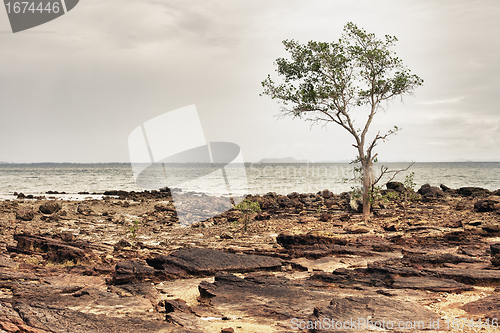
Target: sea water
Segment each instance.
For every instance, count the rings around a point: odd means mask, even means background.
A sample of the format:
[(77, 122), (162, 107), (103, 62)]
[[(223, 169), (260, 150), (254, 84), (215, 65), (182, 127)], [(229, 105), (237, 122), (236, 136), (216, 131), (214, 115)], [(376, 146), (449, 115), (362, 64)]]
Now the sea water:
[[(21, 192), (25, 194), (41, 195), (49, 191), (65, 192), (69, 194), (76, 194), (80, 192), (99, 193), (109, 190), (140, 191), (145, 190), (136, 184), (130, 163), (92, 164), (75, 164), (67, 163), (59, 164), (45, 163), (43, 164), (0, 164), (0, 197), (5, 198), (12, 197), (14, 192)], [(353, 165), (346, 163), (325, 163), (291, 164), (287, 163), (271, 164), (245, 163), (246, 177), (232, 182), (233, 190), (241, 190), (247, 188), (246, 192), (250, 194), (264, 194), (270, 192), (285, 194), (293, 192), (306, 193), (315, 193), (324, 189), (328, 189), (335, 193), (348, 191), (360, 184), (354, 180)], [(406, 171), (401, 171), (394, 180), (403, 181), (410, 172), (414, 172), (414, 181), (417, 185), (417, 189), (423, 184), (428, 183), (434, 186), (445, 185), (451, 188), (470, 186), (481, 187), (491, 190), (500, 189), (500, 162), (455, 162), (417, 163)], [(215, 192), (210, 178), (196, 177), (204, 172), (205, 166), (193, 164), (174, 164), (169, 166), (170, 181), (178, 175), (190, 175), (195, 179), (193, 191), (211, 194)], [(408, 167), (411, 163), (385, 163), (389, 170), (402, 170)], [(168, 186), (169, 178), (158, 179), (158, 188)], [(374, 166), (375, 177), (379, 175), (382, 163)], [(390, 178), (386, 176), (381, 179), (381, 185)]]

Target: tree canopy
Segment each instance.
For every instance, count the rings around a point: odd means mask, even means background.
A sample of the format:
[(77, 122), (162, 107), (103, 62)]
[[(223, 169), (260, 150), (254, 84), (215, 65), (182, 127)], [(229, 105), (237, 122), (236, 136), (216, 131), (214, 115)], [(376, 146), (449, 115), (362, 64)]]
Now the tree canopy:
[[(342, 36), (338, 41), (330, 42), (309, 41), (306, 45), (293, 40), (284, 40), (283, 45), (290, 54), (290, 59), (278, 58), (275, 63), (278, 75), (283, 78), (283, 82), (277, 83), (269, 76), (261, 83), (264, 89), (263, 94), (279, 100), (282, 104), (281, 113), (316, 123), (336, 123), (353, 135), (358, 153), (358, 160), (365, 170), (364, 178), (370, 178), (371, 166), (377, 156), (371, 154), (378, 141), (383, 140), (398, 130), (396, 126), (383, 135), (377, 134), (369, 143), (365, 138), (374, 117), (382, 108), (382, 103), (407, 94), (411, 94), (415, 88), (423, 84), (423, 80), (411, 72), (396, 55), (393, 49), (397, 41), (396, 37), (387, 35), (381, 40), (350, 22), (345, 25)], [(367, 108), (366, 120), (360, 128), (355, 127), (352, 111), (356, 108)], [(364, 179), (364, 188), (367, 192), (366, 186), (372, 186), (371, 179)]]

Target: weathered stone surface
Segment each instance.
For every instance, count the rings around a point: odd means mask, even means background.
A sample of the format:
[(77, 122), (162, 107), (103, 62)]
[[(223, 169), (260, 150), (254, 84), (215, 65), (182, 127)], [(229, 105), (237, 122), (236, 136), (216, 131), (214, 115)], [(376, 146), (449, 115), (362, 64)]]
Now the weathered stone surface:
[(440, 279), (428, 277), (419, 277), (415, 276), (413, 277), (395, 277), (393, 282), (392, 287), (396, 289), (409, 289), (428, 290), (436, 292), (460, 293), (464, 291), (468, 291), (473, 289), (473, 287), (457, 282), (454, 280), (444, 279)]
[(452, 279), (456, 281), (471, 285), (490, 286), (500, 286), (500, 270), (471, 269), (471, 268), (466, 269), (460, 268), (428, 268), (423, 271), (434, 274), (440, 278), (447, 278)]
[(498, 210), (500, 209), (500, 196), (491, 196), (487, 198), (486, 199), (477, 201), (474, 205), (474, 209), (479, 212), (486, 212)]
[(445, 195), (443, 191), (439, 188), (434, 186), (430, 186), (429, 184), (425, 184), (421, 186), (421, 187), (418, 191), (418, 193), (422, 195), (424, 197), (444, 197)]
[(496, 256), (494, 255), (500, 254), (500, 243), (492, 243), (494, 244), (490, 244), (490, 248), (491, 256)]
[(329, 237), (314, 235), (310, 234), (290, 235), (284, 234), (279, 234), (276, 239), (277, 243), (288, 249), (298, 246), (310, 245), (323, 244), (339, 244), (344, 245), (348, 243), (345, 239)]
[(53, 214), (53, 213), (58, 211), (62, 208), (60, 204), (55, 201), (50, 201), (43, 203), (39, 208), (40, 212), (41, 212), (44, 214)]
[(405, 191), (405, 188), (403, 183), (395, 181), (391, 182), (388, 182), (386, 185), (387, 189), (396, 191), (401, 193)]
[(145, 260), (136, 259), (132, 260), (124, 261), (117, 263), (115, 268), (115, 272), (113, 276), (113, 284), (117, 285), (145, 281), (156, 281), (160, 280), (161, 272), (148, 265)]
[(462, 196), (482, 197), (490, 195), (490, 191), (486, 189), (477, 187), (462, 187), (460, 188), (455, 190), (455, 193)]
[(468, 314), (473, 315), (480, 316), (486, 319), (486, 318), (490, 319), (490, 323), (493, 318), (500, 319), (500, 295), (492, 295), (466, 304), (461, 307), (461, 309), (465, 310)]
[[(276, 194), (248, 196), (261, 204), (263, 210), (246, 231), (228, 223), (227, 214), (237, 218), (238, 213), (225, 213), (186, 229), (175, 223), (175, 213), (171, 197), (165, 192), (110, 192), (118, 197), (87, 201), (56, 201), (64, 206), (66, 214), (56, 213), (54, 218), (36, 213), (32, 221), (14, 220), (15, 213), (23, 208), (37, 212), (42, 201), (29, 200), (0, 201), (0, 300), (1, 304), (0, 329), (8, 332), (65, 331), (56, 321), (61, 313), (63, 323), (70, 321), (92, 332), (89, 319), (103, 331), (141, 331), (133, 325), (142, 325), (145, 332), (220, 332), (222, 328), (234, 327), (236, 332), (290, 332), (292, 318), (307, 319), (319, 318), (332, 300), (353, 297), (363, 305), (363, 298), (387, 297), (395, 302), (408, 301), (414, 309), (424, 303), (446, 317), (460, 305), (452, 304), (445, 308), (438, 306), (443, 292), (453, 294), (469, 290), (463, 297), (481, 298), (481, 291), (470, 286), (498, 286), (500, 257), (492, 238), (500, 230), (497, 211), (479, 212), (473, 209), (474, 199), (461, 197), (446, 189), (447, 199), (412, 202), (403, 209), (392, 200), (376, 207), (370, 221), (364, 223), (360, 214), (348, 210), (346, 195), (340, 196), (323, 191), (313, 194), (290, 193), (282, 198)], [(127, 235), (123, 226), (134, 220), (140, 221), (140, 232), (134, 241), (118, 242)], [(264, 256), (266, 260), (282, 259), (270, 267), (244, 260), (239, 253)], [(86, 254), (78, 265), (56, 254), (62, 248)], [(27, 316), (37, 327), (31, 325), (12, 307), (16, 301), (42, 317)], [(43, 233), (30, 242), (15, 245), (14, 235), (29, 235)], [(366, 234), (349, 233), (348, 228), (356, 225), (365, 226), (370, 232)], [(185, 194), (187, 211), (201, 203)], [(87, 215), (77, 212), (80, 205), (90, 206), (96, 213)], [(203, 320), (212, 317), (228, 320), (225, 324)], [(238, 276), (223, 274), (223, 270), (242, 272)], [(300, 218), (311, 221), (303, 224), (298, 223)], [(209, 283), (216, 274), (215, 283)]]
[(87, 205), (78, 205), (77, 210), (78, 213), (83, 215), (88, 216), (93, 214), (93, 211), (91, 207)]
[(204, 275), (213, 274), (218, 271), (239, 272), (245, 272), (264, 269), (279, 269), (282, 264), (282, 260), (278, 258), (262, 256), (241, 254), (235, 254), (217, 250), (197, 248), (192, 248), (188, 249), (184, 249), (173, 252), (169, 256), (165, 258), (166, 262), (185, 270), (190, 273), (198, 275)]
[(16, 219), (24, 221), (29, 221), (33, 220), (34, 216), (34, 211), (31, 209), (21, 209), (16, 212)]
[[(322, 324), (326, 323), (330, 323), (332, 319), (348, 325), (344, 331), (366, 331), (373, 330), (376, 326), (372, 326), (368, 327), (368, 319), (376, 325), (381, 328), (382, 322), (389, 324), (386, 328), (399, 329), (398, 323), (403, 322), (402, 328), (405, 328), (404, 323), (408, 322), (412, 322), (411, 330), (420, 330), (429, 329), (429, 322), (437, 320), (438, 318), (437, 314), (415, 302), (406, 302), (395, 300), (385, 296), (343, 296), (335, 297), (331, 300), (329, 305), (315, 308), (314, 314), (308, 318), (312, 323), (317, 322)], [(317, 327), (311, 329), (310, 332), (330, 332), (332, 328), (325, 325), (317, 325)], [(363, 318), (365, 320), (364, 324), (358, 320)]]
[(18, 251), (30, 254), (33, 253), (45, 253), (50, 261), (57, 262), (71, 261), (76, 263), (89, 260), (92, 253), (85, 252), (83, 249), (67, 244), (65, 242), (52, 238), (26, 234), (17, 234), (13, 236), (17, 243), (16, 248), (10, 248), (14, 251)]
[(478, 262), (482, 262), (482, 260), (463, 255), (454, 254), (450, 253), (442, 253), (420, 254), (414, 254), (406, 253), (403, 258), (404, 261), (408, 261), (414, 263), (427, 263), (436, 264), (451, 263), (455, 264), (463, 262), (470, 263)]
[(210, 304), (222, 310), (240, 311), (257, 318), (261, 321), (268, 320), (277, 321), (281, 321), (289, 327), (291, 318), (305, 318), (313, 312), (314, 307), (319, 306), (326, 306), (331, 298), (331, 294), (310, 286), (306, 283), (268, 275), (266, 276), (248, 276), (244, 279), (235, 276), (231, 274), (219, 273), (215, 277), (214, 288), (210, 293), (216, 295), (210, 298)]

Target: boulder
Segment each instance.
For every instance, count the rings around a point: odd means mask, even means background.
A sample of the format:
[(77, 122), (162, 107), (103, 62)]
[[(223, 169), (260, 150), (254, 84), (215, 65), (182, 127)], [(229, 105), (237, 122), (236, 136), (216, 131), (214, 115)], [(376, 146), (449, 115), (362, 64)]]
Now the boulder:
[(278, 196), (277, 201), (280, 206), (280, 207), (285, 208), (283, 207), (288, 207), (292, 206), (292, 201), (286, 196)]
[(429, 184), (425, 184), (421, 186), (421, 187), (418, 191), (418, 193), (427, 198), (430, 197), (444, 197), (445, 195), (443, 191), (439, 188), (434, 186), (430, 186)]
[(24, 221), (29, 221), (33, 220), (34, 216), (34, 211), (31, 209), (21, 209), (16, 212), (16, 219)]
[(483, 188), (475, 187), (462, 187), (454, 191), (458, 194), (458, 195), (466, 197), (470, 196), (475, 197), (484, 197), (489, 195), (492, 193), (488, 190)]
[(58, 211), (62, 208), (60, 204), (55, 201), (49, 201), (47, 202), (42, 204), (39, 208), (40, 212), (41, 212), (44, 214), (52, 214)]
[[(353, 331), (370, 332), (373, 330), (391, 331), (399, 328), (406, 329), (405, 325), (410, 322), (411, 326), (407, 329), (418, 331), (422, 331), (429, 328), (430, 322), (438, 321), (438, 317), (436, 313), (417, 303), (411, 301), (407, 302), (396, 300), (386, 296), (356, 296), (333, 296), (329, 305), (315, 308), (307, 323), (311, 323), (311, 328), (309, 332), (330, 332), (332, 327), (344, 327), (343, 332)], [(316, 325), (317, 322), (324, 325)], [(334, 326), (338, 324), (342, 326)]]
[(405, 188), (403, 183), (395, 181), (391, 182), (388, 182), (386, 185), (386, 186), (388, 190), (394, 190), (394, 191), (402, 193), (405, 192)]
[(474, 209), (479, 212), (486, 212), (498, 210), (500, 209), (500, 196), (491, 196), (487, 198), (482, 200), (477, 201), (474, 205)]
[(443, 184), (440, 184), (440, 188), (445, 192), (454, 192), (454, 190)]
[(78, 205), (77, 210), (78, 213), (83, 215), (88, 216), (94, 213), (90, 206), (86, 205)]
[(167, 263), (178, 267), (192, 274), (199, 275), (209, 275), (219, 271), (244, 272), (252, 271), (262, 269), (266, 270), (271, 269), (279, 269), (282, 264), (282, 260), (278, 258), (254, 255), (228, 253), (223, 251), (210, 249), (198, 248), (190, 248), (176, 251), (164, 258)]
[(322, 191), (322, 195), (324, 199), (328, 199), (332, 197), (333, 197), (333, 193), (327, 189), (326, 189)]
[(479, 316), (483, 318), (489, 318), (490, 320), (494, 318), (500, 318), (500, 295), (491, 295), (475, 301), (470, 302), (462, 306), (461, 309), (465, 310), (469, 315), (475, 315)]

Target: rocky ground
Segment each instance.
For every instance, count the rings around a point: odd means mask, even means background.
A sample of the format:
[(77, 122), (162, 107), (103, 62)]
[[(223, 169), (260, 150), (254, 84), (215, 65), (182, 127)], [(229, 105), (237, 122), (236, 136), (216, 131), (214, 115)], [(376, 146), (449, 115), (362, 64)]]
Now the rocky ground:
[[(327, 190), (314, 194), (302, 194), (251, 196), (247, 199), (258, 202), (263, 211), (251, 214), (249, 223), (245, 226), (242, 213), (234, 209), (204, 221), (187, 226), (180, 225), (168, 191), (135, 193), (108, 191), (103, 200), (66, 201), (47, 196), (28, 199), (19, 193), (17, 200), (0, 202), (0, 332), (267, 332), (390, 331), (468, 331), (497, 332), (500, 315), (500, 191), (491, 192), (477, 188), (452, 189), (422, 186), (414, 201), (397, 199), (375, 205), (372, 219), (365, 223), (347, 194), (335, 195)], [(199, 206), (199, 197), (186, 194), (183, 206), (194, 209)], [(391, 183), (386, 193), (406, 193), (399, 183)]]

